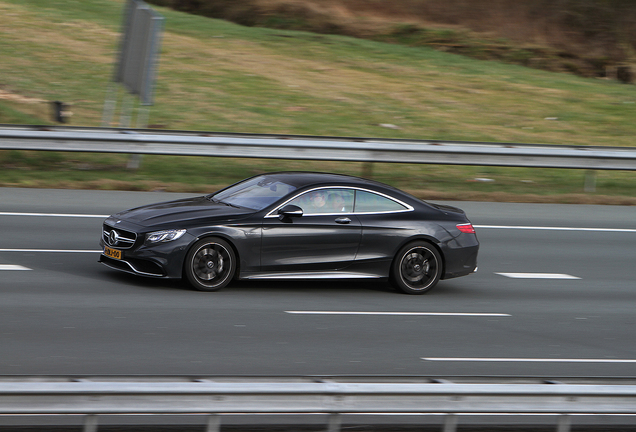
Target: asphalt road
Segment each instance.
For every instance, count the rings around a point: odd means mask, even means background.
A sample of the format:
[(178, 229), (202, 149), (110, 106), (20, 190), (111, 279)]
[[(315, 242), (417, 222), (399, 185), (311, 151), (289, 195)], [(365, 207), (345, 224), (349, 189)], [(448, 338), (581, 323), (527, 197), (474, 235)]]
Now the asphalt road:
[(215, 293), (195, 292), (177, 282), (141, 278), (113, 271), (97, 263), (101, 222), (106, 215), (138, 205), (181, 197), (185, 194), (21, 189), (3, 188), (0, 193), (0, 374), (40, 375), (165, 374), (334, 375), (503, 375), (552, 377), (569, 376), (636, 376), (636, 313), (636, 210), (632, 207), (454, 202), (466, 211), (477, 229), (481, 245), (478, 274), (443, 282), (425, 296), (410, 296), (391, 291), (386, 284), (377, 282), (241, 282)]

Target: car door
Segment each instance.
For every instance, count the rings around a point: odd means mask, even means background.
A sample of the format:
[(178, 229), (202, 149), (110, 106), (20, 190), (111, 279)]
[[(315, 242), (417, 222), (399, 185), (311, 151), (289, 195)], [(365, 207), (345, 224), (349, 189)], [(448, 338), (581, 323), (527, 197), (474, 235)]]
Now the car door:
[(367, 190), (356, 190), (354, 213), (362, 227), (363, 233), (356, 260), (361, 264), (365, 262), (391, 261), (398, 246), (406, 239), (416, 234), (413, 228), (413, 207), (390, 196)]
[[(353, 262), (356, 256), (361, 237), (361, 228), (359, 220), (353, 213), (354, 192), (350, 189), (342, 188), (319, 188), (303, 193), (283, 205), (294, 205), (302, 209), (302, 215), (281, 217), (277, 214), (278, 208), (268, 214), (264, 219), (263, 223), (261, 257), (261, 272), (288, 272), (331, 271), (343, 269)], [(323, 199), (313, 198), (321, 194)]]

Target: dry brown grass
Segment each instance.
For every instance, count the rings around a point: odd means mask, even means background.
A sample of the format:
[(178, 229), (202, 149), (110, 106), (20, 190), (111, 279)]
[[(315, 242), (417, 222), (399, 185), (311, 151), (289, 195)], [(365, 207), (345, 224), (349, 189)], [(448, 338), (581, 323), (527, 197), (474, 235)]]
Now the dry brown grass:
[[(618, 65), (636, 64), (636, 3), (631, 0), (564, 0), (557, 2), (549, 0), (522, 1), (514, 0), (255, 0), (217, 0), (213, 1), (171, 0), (149, 0), (154, 3), (209, 16), (226, 19), (246, 25), (257, 25), (370, 38), (392, 35), (400, 25), (409, 24), (408, 32), (417, 32), (423, 29), (451, 29), (454, 33), (427, 42), (440, 49), (483, 58), (501, 59), (543, 69), (572, 72), (586, 76), (604, 76)], [(481, 39), (476, 43), (470, 39)]]
[[(333, 16), (341, 20), (356, 20), (362, 16), (380, 21), (410, 22), (431, 25), (454, 26), (497, 35), (521, 42), (530, 42), (560, 46), (579, 53), (600, 54), (607, 51), (611, 45), (623, 42), (636, 48), (633, 29), (636, 18), (636, 3), (627, 0), (587, 1), (576, 0), (555, 2), (546, 0), (524, 1), (506, 0), (394, 0), (389, 2), (382, 0), (252, 0), (271, 13), (285, 7), (306, 10), (307, 15)], [(619, 36), (624, 36), (624, 41), (619, 40)]]

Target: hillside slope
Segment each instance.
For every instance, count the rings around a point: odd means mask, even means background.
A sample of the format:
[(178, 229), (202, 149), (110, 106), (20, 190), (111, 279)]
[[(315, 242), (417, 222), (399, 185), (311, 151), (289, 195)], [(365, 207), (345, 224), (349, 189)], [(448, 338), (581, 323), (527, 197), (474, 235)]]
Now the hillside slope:
[(477, 58), (499, 60), (547, 70), (569, 72), (584, 76), (608, 76), (628, 82), (633, 80), (632, 70), (636, 57), (636, 2), (629, 0), (538, 0), (530, 1), (506, 0), (332, 0), (148, 0), (152, 3), (206, 16), (225, 19), (244, 25), (301, 30), (330, 34), (339, 34), (418, 46), (424, 45)]
[[(538, 143), (578, 145), (634, 146), (636, 131), (636, 86), (526, 68), (493, 61), (480, 61), (423, 47), (412, 47), (348, 37), (248, 26), (156, 7), (166, 17), (154, 104), (150, 109), (149, 125), (166, 129), (256, 133)], [(598, 172), (597, 193), (580, 196), (585, 173), (580, 170), (564, 170), (395, 164), (364, 164), (356, 163), (147, 156), (138, 171), (127, 170), (127, 155), (0, 151), (0, 186), (156, 189), (180, 191), (211, 191), (211, 185), (226, 185), (246, 176), (272, 170), (301, 169), (361, 174), (413, 191), (423, 198), (514, 200), (562, 202), (634, 203), (636, 177), (630, 172)], [(124, 0), (0, 0), (0, 99), (0, 123), (51, 124), (50, 102), (58, 100), (69, 104), (73, 114), (68, 123), (74, 126), (100, 126), (120, 38)], [(117, 106), (126, 105), (120, 90)]]

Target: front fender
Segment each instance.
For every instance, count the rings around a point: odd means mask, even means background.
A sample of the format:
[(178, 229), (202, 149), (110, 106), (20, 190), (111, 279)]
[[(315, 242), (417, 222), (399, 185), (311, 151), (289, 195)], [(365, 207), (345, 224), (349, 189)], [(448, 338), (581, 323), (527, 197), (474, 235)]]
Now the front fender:
[(259, 271), (260, 260), (262, 229), (260, 226), (256, 227), (253, 226), (249, 227), (239, 226), (235, 227), (229, 226), (211, 226), (192, 230), (191, 234), (195, 237), (188, 247), (188, 251), (198, 240), (209, 237), (216, 237), (221, 238), (228, 242), (233, 249), (237, 257), (237, 276), (244, 271)]

